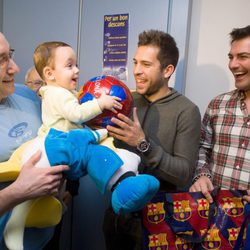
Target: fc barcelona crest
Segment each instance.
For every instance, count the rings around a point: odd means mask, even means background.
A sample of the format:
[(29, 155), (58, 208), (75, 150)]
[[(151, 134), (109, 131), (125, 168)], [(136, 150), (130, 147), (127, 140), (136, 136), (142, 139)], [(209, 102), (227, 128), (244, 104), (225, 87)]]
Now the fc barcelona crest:
[(202, 199), (198, 199), (197, 202), (198, 204), (198, 208), (197, 208), (199, 216), (203, 218), (207, 219), (209, 214), (209, 201), (208, 203), (207, 199), (203, 198)]
[(232, 217), (236, 217), (241, 216), (244, 212), (244, 205), (242, 201), (242, 197), (227, 197), (223, 198), (224, 205), (223, 203), (223, 209), (228, 216)]
[(238, 237), (238, 233), (239, 235), (240, 228), (231, 228), (227, 229), (228, 231), (228, 235), (229, 235), (228, 239), (229, 243), (231, 246), (232, 247), (234, 247), (234, 245)]
[(220, 250), (221, 244), (221, 238), (219, 236), (219, 229), (215, 228), (210, 228), (212, 229), (209, 229), (207, 234), (203, 242), (202, 243), (202, 247), (207, 250)]
[(175, 245), (177, 250), (182, 250), (193, 249), (193, 244), (192, 242), (188, 242), (182, 238), (181, 238), (177, 236), (175, 241)]
[(158, 202), (160, 203), (151, 203), (147, 205), (148, 212), (147, 213), (147, 217), (149, 222), (156, 224), (161, 223), (165, 218), (165, 214), (164, 203), (162, 202)]
[(182, 221), (182, 222), (187, 220), (191, 217), (192, 213), (192, 211), (190, 207), (189, 200), (181, 200), (179, 201), (174, 201), (173, 204), (174, 208), (174, 212), (173, 217), (178, 221)]
[(161, 234), (157, 234), (149, 235), (149, 242), (148, 249), (151, 250), (168, 250), (168, 246), (169, 244), (167, 240), (167, 234), (165, 233), (159, 233)]

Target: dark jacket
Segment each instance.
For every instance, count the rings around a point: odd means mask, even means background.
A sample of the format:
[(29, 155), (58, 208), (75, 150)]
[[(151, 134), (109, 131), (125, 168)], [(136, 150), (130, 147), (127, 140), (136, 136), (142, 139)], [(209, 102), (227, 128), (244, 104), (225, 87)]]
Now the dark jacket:
[[(171, 93), (163, 98), (151, 103), (141, 95), (133, 92), (134, 102), (134, 106), (137, 107), (138, 117), (144, 132), (151, 145), (149, 151), (143, 154), (140, 154), (142, 161), (139, 169), (140, 173), (152, 174), (160, 180), (162, 190), (169, 191), (175, 190), (177, 186), (180, 187), (185, 186), (192, 177), (197, 158), (200, 133), (201, 119), (199, 110), (197, 106), (184, 96), (178, 93), (176, 90), (172, 89)], [(121, 142), (116, 142), (116, 145), (134, 151), (136, 150), (128, 146)]]

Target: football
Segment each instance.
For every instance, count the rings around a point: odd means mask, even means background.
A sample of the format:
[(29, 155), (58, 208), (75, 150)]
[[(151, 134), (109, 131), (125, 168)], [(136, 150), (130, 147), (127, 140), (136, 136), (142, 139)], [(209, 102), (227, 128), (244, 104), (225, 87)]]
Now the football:
[[(91, 79), (85, 83), (79, 91), (78, 97), (79, 103), (83, 103), (93, 99), (94, 98), (99, 98), (103, 90), (107, 95), (116, 96), (121, 98), (121, 103), (123, 106), (121, 110), (118, 110), (118, 113), (121, 113), (127, 116), (130, 116), (132, 110), (133, 102), (133, 98), (129, 89), (123, 82), (119, 80), (112, 76), (108, 76), (102, 75), (104, 76), (98, 76)], [(117, 115), (111, 111), (107, 110), (103, 110), (103, 113), (94, 118), (86, 123), (88, 126), (96, 128), (100, 127), (104, 128), (108, 125), (115, 125), (111, 121), (112, 116), (113, 117)]]

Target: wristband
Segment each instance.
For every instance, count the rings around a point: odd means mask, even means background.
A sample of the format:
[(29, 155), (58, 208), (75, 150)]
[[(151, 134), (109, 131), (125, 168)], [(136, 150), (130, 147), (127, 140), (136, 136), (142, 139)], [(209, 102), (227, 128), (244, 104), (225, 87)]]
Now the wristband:
[(211, 174), (207, 173), (201, 173), (199, 174), (193, 178), (192, 183), (192, 184), (196, 182), (200, 177), (205, 176), (209, 178), (211, 181), (212, 179), (212, 178)]

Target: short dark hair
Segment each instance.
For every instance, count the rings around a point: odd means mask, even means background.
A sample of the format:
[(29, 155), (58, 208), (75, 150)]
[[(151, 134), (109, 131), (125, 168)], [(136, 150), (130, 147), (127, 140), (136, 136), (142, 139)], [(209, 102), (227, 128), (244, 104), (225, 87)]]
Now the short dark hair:
[(242, 28), (234, 28), (229, 34), (231, 38), (231, 45), (234, 41), (239, 40), (245, 38), (249, 36), (250, 36), (250, 25), (247, 26)]
[(33, 58), (35, 67), (38, 73), (43, 80), (44, 78), (43, 73), (43, 69), (47, 66), (55, 67), (54, 66), (54, 56), (55, 50), (59, 47), (72, 47), (66, 43), (59, 41), (51, 41), (49, 42), (45, 42), (37, 46), (34, 52)]
[(147, 30), (149, 31), (144, 31), (141, 33), (139, 35), (138, 47), (141, 46), (150, 45), (155, 46), (159, 48), (159, 52), (157, 57), (160, 62), (161, 66), (162, 69), (166, 67), (171, 64), (175, 67), (176, 67), (179, 57), (179, 51), (177, 47), (176, 43), (173, 37), (167, 33), (162, 31), (156, 30)]

